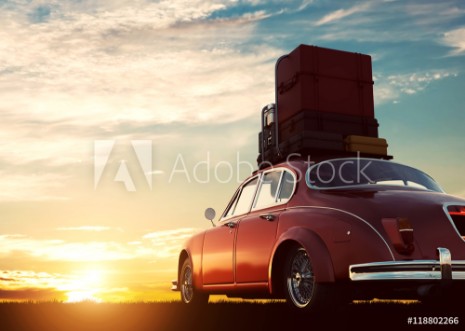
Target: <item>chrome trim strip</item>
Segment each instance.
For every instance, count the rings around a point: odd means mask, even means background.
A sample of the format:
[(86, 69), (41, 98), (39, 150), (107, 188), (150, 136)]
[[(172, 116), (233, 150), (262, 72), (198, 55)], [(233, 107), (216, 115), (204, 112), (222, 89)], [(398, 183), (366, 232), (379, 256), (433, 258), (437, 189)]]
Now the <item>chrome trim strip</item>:
[(370, 228), (379, 236), (386, 246), (391, 256), (393, 261), (395, 261), (395, 258), (393, 253), (390, 247), (384, 237), (367, 221), (357, 215), (350, 212), (335, 208), (330, 207), (318, 206), (292, 206), (294, 207), (288, 207), (287, 209), (309, 208), (324, 209), (332, 210), (341, 212), (349, 215), (363, 222)]
[[(360, 273), (350, 270), (350, 279), (353, 281), (365, 281), (388, 280), (442, 280), (440, 271), (400, 271), (380, 272)], [(458, 271), (452, 271), (452, 280), (465, 280), (465, 264), (462, 264), (464, 270)], [(354, 265), (349, 267), (351, 268), (356, 265)], [(459, 262), (464, 262), (462, 261), (456, 261)], [(453, 262), (454, 264), (457, 262)]]

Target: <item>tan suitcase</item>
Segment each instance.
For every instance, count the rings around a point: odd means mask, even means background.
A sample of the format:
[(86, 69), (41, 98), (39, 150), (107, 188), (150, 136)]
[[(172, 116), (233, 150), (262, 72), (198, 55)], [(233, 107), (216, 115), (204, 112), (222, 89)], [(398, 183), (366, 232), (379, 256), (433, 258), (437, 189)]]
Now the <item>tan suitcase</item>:
[(386, 139), (380, 138), (352, 135), (350, 135), (345, 138), (345, 143), (346, 151), (351, 152), (358, 152), (370, 154), (381, 155), (387, 155), (387, 149), (388, 145)]

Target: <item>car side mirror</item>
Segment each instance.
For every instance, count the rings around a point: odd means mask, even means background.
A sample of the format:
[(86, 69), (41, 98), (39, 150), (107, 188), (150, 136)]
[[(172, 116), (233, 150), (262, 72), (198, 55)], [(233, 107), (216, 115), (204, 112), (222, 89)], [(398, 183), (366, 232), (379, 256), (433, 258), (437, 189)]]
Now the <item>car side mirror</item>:
[(213, 220), (214, 219), (216, 215), (216, 211), (212, 208), (207, 208), (205, 211), (205, 217), (209, 220), (210, 220), (213, 226), (215, 227), (215, 223), (214, 225)]

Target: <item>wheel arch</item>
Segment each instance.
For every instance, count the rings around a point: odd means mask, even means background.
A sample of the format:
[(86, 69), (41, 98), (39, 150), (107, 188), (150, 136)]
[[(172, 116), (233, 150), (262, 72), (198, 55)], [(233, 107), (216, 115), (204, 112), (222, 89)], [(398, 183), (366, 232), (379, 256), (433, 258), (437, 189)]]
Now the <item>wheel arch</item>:
[(190, 259), (190, 257), (186, 249), (183, 249), (180, 253), (178, 261), (177, 274), (178, 283), (179, 285), (180, 279), (181, 269), (185, 260), (188, 259)]
[(282, 234), (278, 240), (274, 248), (269, 269), (269, 290), (271, 294), (282, 295), (279, 280), (288, 250), (296, 245), (304, 247), (312, 262), (317, 282), (321, 282), (330, 283), (335, 281), (334, 269), (331, 256), (324, 242), (319, 235), (310, 229), (298, 227), (294, 227)]
[(201, 232), (193, 236), (185, 242), (179, 254), (177, 269), (177, 277), (179, 283), (180, 279), (180, 275), (184, 260), (189, 259), (191, 263), (193, 270), (193, 278), (194, 286), (199, 290), (203, 289), (202, 269), (202, 265), (203, 245), (205, 232)]

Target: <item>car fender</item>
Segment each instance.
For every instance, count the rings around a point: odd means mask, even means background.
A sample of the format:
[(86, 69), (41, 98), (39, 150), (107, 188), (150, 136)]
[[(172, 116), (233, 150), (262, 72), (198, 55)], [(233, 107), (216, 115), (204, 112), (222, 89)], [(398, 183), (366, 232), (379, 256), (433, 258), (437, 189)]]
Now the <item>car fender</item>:
[(318, 282), (334, 282), (335, 280), (334, 271), (331, 256), (325, 244), (318, 234), (310, 229), (296, 226), (297, 227), (292, 227), (280, 235), (273, 249), (269, 265), (269, 285), (270, 293), (272, 290), (272, 282), (273, 270), (272, 270), (275, 258), (279, 258), (276, 254), (281, 254), (284, 246), (294, 243), (298, 244), (305, 248), (312, 262), (315, 277)]
[(193, 284), (195, 288), (199, 290), (203, 288), (202, 269), (202, 255), (205, 232), (200, 232), (202, 233), (197, 234), (192, 237), (185, 243), (183, 248), (179, 256), (178, 263), (178, 285), (180, 281), (180, 275), (183, 262), (186, 258), (190, 259), (192, 264), (193, 274)]

